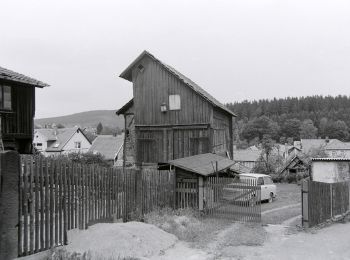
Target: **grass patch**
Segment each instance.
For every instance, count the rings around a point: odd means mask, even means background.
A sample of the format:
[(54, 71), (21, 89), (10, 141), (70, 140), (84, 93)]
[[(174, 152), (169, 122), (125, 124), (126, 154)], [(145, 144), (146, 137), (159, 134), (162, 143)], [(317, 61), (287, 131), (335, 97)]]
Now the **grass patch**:
[(92, 252), (86, 252), (82, 254), (81, 253), (73, 252), (67, 252), (66, 250), (62, 249), (53, 249), (48, 258), (45, 259), (50, 260), (139, 260), (139, 258), (129, 257), (122, 257), (118, 256), (108, 257), (107, 258), (101, 255), (95, 254), (90, 253)]
[(212, 240), (215, 234), (217, 234), (220, 230), (229, 225), (233, 223), (229, 221), (221, 219), (211, 219), (205, 218), (197, 211), (189, 209), (174, 210), (167, 208), (163, 209), (159, 209), (145, 215), (144, 220), (147, 223), (152, 224), (169, 233), (173, 234), (183, 241), (196, 243), (199, 246), (203, 246)]

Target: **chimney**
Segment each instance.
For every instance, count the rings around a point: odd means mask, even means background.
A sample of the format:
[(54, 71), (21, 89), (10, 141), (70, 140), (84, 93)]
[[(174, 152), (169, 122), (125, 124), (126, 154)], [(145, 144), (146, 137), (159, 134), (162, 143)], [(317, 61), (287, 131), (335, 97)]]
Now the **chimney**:
[(58, 134), (57, 126), (54, 122), (52, 125), (53, 133), (56, 137)]

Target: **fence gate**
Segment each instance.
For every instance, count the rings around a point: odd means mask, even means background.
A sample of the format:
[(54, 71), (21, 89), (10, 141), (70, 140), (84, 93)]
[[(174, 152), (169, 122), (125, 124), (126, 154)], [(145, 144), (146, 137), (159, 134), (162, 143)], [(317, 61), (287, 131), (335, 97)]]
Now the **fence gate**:
[(238, 181), (236, 179), (227, 177), (208, 177), (204, 184), (204, 204), (205, 212), (210, 216), (228, 218), (236, 221), (253, 222), (261, 222), (261, 188), (257, 183), (255, 178), (249, 178)]

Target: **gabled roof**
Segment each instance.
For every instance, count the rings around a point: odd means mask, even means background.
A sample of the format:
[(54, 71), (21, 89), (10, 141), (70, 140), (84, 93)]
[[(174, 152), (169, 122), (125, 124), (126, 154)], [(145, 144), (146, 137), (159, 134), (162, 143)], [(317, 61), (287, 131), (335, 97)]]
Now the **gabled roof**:
[(93, 142), (91, 148), (90, 146), (89, 152), (96, 153), (98, 153), (104, 156), (106, 160), (114, 160), (115, 157), (117, 153), (120, 149), (123, 144), (124, 140), (124, 136), (122, 135), (117, 136), (109, 135), (99, 135)]
[(129, 101), (122, 107), (118, 110), (116, 112), (117, 115), (123, 114), (132, 107), (134, 103), (134, 99), (132, 99)]
[(147, 51), (143, 51), (124, 71), (120, 74), (120, 77), (125, 79), (129, 81), (132, 81), (132, 70), (135, 65), (145, 56), (149, 57), (153, 60), (158, 63), (169, 72), (177, 78), (184, 83), (198, 94), (215, 106), (225, 111), (233, 116), (237, 116), (234, 113), (203, 89), (191, 80), (176, 70), (172, 67), (166, 64), (158, 59), (153, 55)]
[(2, 79), (14, 82), (19, 82), (28, 85), (36, 87), (44, 88), (42, 87), (48, 87), (49, 85), (33, 78), (29, 77), (24, 75), (10, 70), (2, 67), (0, 67), (0, 79)]
[(257, 150), (246, 149), (242, 150), (233, 150), (233, 160), (239, 162), (254, 162), (258, 161), (260, 156), (261, 156), (261, 150)]
[(309, 164), (309, 160), (305, 158), (304, 158), (297, 154), (297, 155), (294, 156), (289, 158), (283, 166), (284, 167), (280, 168), (279, 173), (281, 173), (291, 165), (292, 163), (297, 161), (303, 163), (304, 165), (308, 165)]
[[(225, 157), (220, 156), (216, 154), (206, 153), (207, 154), (202, 154), (183, 158), (170, 161), (169, 164), (182, 169), (188, 171), (204, 176), (208, 176), (227, 169), (231, 167), (234, 163), (233, 161)], [(216, 167), (216, 161), (218, 166), (217, 172), (215, 167)]]
[(74, 127), (72, 128), (49, 129), (36, 129), (35, 131), (40, 133), (41, 134), (46, 137), (47, 141), (53, 141), (53, 143), (45, 150), (48, 152), (61, 152), (67, 143), (73, 136), (78, 130), (82, 133), (89, 143), (90, 143), (89, 139), (85, 136), (84, 132), (78, 127)]

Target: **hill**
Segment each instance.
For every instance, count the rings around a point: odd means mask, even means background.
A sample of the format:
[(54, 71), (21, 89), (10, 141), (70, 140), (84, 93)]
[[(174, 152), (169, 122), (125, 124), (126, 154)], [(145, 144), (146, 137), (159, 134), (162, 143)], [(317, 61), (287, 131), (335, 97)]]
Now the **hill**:
[(123, 116), (118, 116), (115, 114), (115, 110), (96, 110), (94, 111), (88, 111), (64, 116), (47, 118), (35, 119), (35, 124), (42, 127), (46, 124), (52, 124), (52, 123), (65, 125), (63, 126), (68, 127), (72, 127), (78, 125), (84, 128), (87, 127), (96, 127), (100, 121), (104, 127), (105, 126), (112, 128), (117, 128), (124, 129), (124, 120)]

